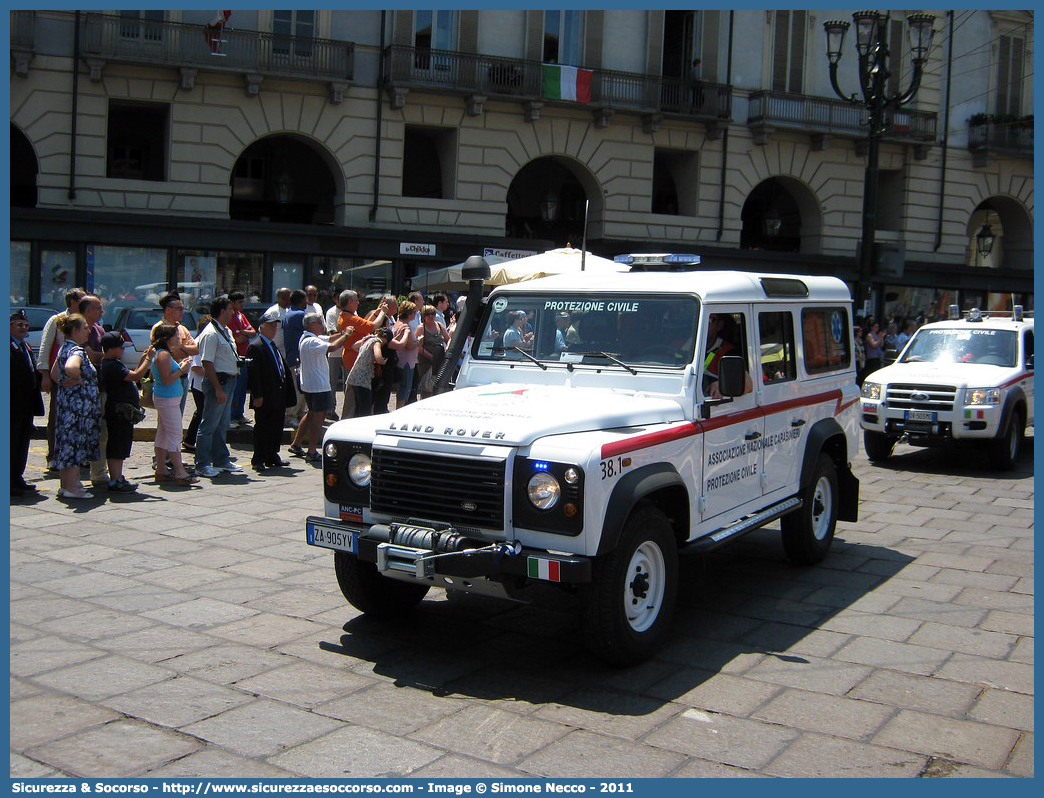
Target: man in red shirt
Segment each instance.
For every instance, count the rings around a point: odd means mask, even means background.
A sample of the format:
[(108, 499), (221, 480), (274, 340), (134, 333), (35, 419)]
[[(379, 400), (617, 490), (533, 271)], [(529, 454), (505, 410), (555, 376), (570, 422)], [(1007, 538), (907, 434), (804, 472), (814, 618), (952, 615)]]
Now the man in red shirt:
[[(342, 357), (346, 374), (350, 372), (358, 355), (353, 345), (384, 324), (387, 318), (387, 303), (383, 298), (375, 315), (370, 321), (358, 315), (359, 299), (357, 292), (348, 289), (339, 295), (338, 305), (341, 309), (337, 325), (338, 333), (351, 325), (355, 329), (345, 342)], [(340, 418), (353, 418), (355, 406), (353, 390), (345, 389)]]
[[(237, 353), (240, 357), (246, 357), (247, 348), (251, 339), (257, 335), (256, 331), (242, 311), (246, 298), (243, 291), (233, 290), (228, 295), (233, 315), (228, 327), (236, 343)], [(231, 427), (250, 427), (249, 421), (244, 417), (247, 386), (247, 364), (240, 364), (240, 375), (236, 382), (233, 394), (232, 404)]]

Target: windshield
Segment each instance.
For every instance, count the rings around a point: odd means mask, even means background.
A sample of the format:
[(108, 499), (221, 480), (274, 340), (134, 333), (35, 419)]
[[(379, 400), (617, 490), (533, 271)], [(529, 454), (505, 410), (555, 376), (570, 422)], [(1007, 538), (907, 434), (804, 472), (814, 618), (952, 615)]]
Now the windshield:
[(1015, 367), (1017, 360), (1017, 337), (1014, 331), (979, 329), (951, 329), (921, 329), (914, 337), (901, 358), (901, 362), (972, 363), (1009, 367)]
[(583, 294), (572, 295), (520, 295), (498, 296), (490, 302), (484, 327), (472, 350), (475, 358), (497, 360), (581, 363), (603, 366), (613, 363), (614, 358), (627, 366), (655, 366), (681, 368), (692, 362), (699, 306), (695, 296), (656, 297)]

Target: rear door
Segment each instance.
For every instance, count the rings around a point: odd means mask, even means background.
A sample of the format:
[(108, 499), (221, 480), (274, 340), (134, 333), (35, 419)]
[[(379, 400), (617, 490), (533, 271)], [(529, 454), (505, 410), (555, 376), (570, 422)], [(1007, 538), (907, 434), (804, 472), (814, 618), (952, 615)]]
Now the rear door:
[(801, 465), (799, 455), (803, 449), (801, 439), (811, 426), (813, 407), (803, 400), (801, 383), (798, 379), (796, 341), (795, 332), (796, 326), (795, 311), (792, 306), (759, 307), (757, 311), (757, 350), (760, 361), (759, 403), (764, 413), (765, 428), (762, 443), (762, 488), (766, 495), (796, 486)]

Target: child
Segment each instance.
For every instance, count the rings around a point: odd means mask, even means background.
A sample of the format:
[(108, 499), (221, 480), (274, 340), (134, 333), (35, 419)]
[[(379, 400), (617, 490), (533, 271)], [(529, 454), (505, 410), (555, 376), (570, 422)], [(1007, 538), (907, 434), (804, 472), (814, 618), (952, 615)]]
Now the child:
[(140, 408), (139, 394), (135, 383), (142, 379), (149, 367), (152, 351), (151, 347), (144, 353), (136, 369), (131, 372), (122, 361), (124, 342), (121, 332), (111, 331), (104, 334), (101, 339), (103, 354), (99, 369), (99, 381), (106, 398), (104, 413), (109, 432), (105, 450), (105, 456), (109, 473), (108, 490), (112, 492), (130, 493), (137, 489), (137, 484), (128, 481), (123, 474), (123, 464), (131, 452), (134, 422), (131, 418), (135, 408)]

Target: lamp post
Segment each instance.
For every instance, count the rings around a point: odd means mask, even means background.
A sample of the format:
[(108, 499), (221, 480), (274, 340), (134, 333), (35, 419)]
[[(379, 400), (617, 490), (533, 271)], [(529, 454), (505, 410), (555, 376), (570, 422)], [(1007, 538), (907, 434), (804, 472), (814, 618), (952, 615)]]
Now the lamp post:
[(823, 24), (827, 39), (827, 52), (831, 85), (837, 95), (847, 102), (865, 107), (867, 111), (867, 160), (864, 182), (861, 243), (859, 257), (859, 278), (856, 290), (856, 301), (866, 306), (873, 296), (874, 258), (880, 138), (886, 129), (885, 110), (899, 108), (912, 100), (918, 91), (934, 32), (934, 15), (923, 13), (909, 14), (907, 18), (913, 69), (909, 88), (903, 93), (888, 91), (888, 80), (891, 75), (888, 69), (889, 52), (887, 38), (890, 15), (874, 11), (860, 11), (851, 15), (855, 24), (860, 94), (845, 95), (838, 84), (838, 70), (844, 39), (850, 23), (843, 20), (828, 21)]
[(995, 236), (989, 223), (984, 223), (982, 227), (976, 235), (976, 248), (980, 259), (978, 264), (981, 265), (992, 252), (995, 241)]

